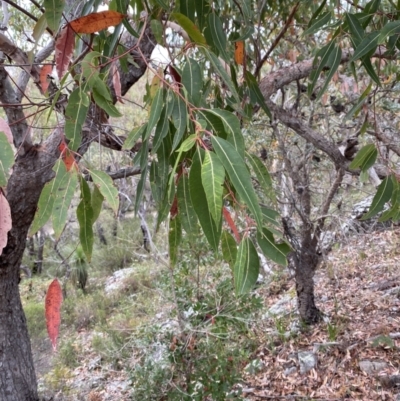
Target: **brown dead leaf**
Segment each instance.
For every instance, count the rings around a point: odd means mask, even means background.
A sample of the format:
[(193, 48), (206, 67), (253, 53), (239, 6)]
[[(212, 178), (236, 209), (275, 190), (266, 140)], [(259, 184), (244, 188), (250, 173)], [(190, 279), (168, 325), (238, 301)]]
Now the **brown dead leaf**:
[(107, 10), (96, 13), (92, 13), (72, 21), (70, 23), (71, 28), (77, 33), (84, 33), (89, 34), (97, 32), (112, 26), (115, 26), (122, 22), (126, 15), (120, 13), (112, 10)]

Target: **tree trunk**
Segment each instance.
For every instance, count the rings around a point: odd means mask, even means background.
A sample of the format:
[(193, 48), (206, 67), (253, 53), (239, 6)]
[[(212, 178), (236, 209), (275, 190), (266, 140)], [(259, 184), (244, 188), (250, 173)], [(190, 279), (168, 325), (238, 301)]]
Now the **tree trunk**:
[[(47, 156), (41, 158), (34, 149), (18, 159), (7, 187), (7, 198), (10, 205), (13, 225), (8, 235), (7, 245), (0, 257), (0, 401), (38, 401), (36, 378), (25, 316), (23, 311), (18, 287), (21, 262), (25, 247), (28, 230), (33, 219), (40, 194), (44, 184), (52, 173), (51, 168), (55, 160), (54, 155), (51, 159)], [(38, 170), (42, 174), (36, 174)]]
[(295, 275), (298, 306), (298, 311), (303, 322), (307, 324), (314, 324), (320, 321), (322, 316), (320, 310), (315, 306), (314, 289), (314, 283), (313, 278), (319, 262), (319, 257), (314, 246), (308, 247), (303, 242), (303, 246), (300, 252), (298, 252), (294, 258)]

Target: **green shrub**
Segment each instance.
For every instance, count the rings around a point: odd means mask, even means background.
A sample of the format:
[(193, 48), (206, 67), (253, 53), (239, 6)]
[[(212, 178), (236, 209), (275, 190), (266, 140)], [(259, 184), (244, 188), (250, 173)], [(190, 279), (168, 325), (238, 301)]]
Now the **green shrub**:
[(33, 301), (27, 302), (24, 306), (24, 310), (27, 321), (28, 329), (30, 338), (37, 339), (46, 337), (47, 333), (45, 317), (45, 312), (44, 301), (40, 303)]

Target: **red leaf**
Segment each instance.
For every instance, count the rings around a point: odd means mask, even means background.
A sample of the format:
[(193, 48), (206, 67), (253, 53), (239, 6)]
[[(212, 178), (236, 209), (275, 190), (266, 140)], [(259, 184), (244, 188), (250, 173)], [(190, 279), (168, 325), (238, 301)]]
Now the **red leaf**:
[(61, 320), (60, 310), (63, 298), (62, 295), (62, 290), (58, 279), (54, 279), (48, 288), (45, 300), (45, 315), (48, 334), (52, 344), (54, 352), (57, 347), (57, 340), (59, 332), (59, 328)]
[(121, 102), (122, 103), (124, 103), (121, 96), (121, 84), (119, 72), (117, 66), (117, 65), (114, 61), (111, 66), (112, 81), (115, 93), (117, 100)]
[(171, 207), (170, 210), (171, 219), (175, 218), (178, 213), (178, 201), (176, 196), (175, 196)]
[(67, 24), (61, 31), (56, 41), (55, 47), (55, 51), (56, 71), (60, 80), (64, 75), (68, 69), (70, 61), (72, 57), (74, 51), (75, 43), (75, 34), (72, 28)]
[(89, 34), (97, 32), (112, 26), (115, 26), (122, 22), (125, 17), (125, 15), (115, 11), (110, 10), (108, 11), (103, 11), (96, 13), (92, 13), (77, 19), (70, 22), (72, 29), (77, 33), (85, 33)]
[(0, 256), (3, 250), (7, 244), (8, 234), (12, 227), (11, 212), (9, 204), (2, 190), (0, 190)]
[(176, 83), (181, 83), (181, 77), (177, 70), (171, 65), (169, 65), (169, 71), (172, 77)]
[(62, 140), (59, 145), (59, 149), (61, 153), (61, 157), (66, 167), (67, 171), (69, 171), (72, 167), (77, 165), (72, 151), (70, 150), (64, 140)]
[(40, 83), (43, 95), (47, 91), (49, 84), (49, 80), (48, 75), (50, 75), (52, 71), (53, 67), (52, 66), (47, 64), (42, 67), (40, 71)]
[(13, 144), (13, 138), (11, 130), (8, 124), (4, 119), (0, 118), (0, 131), (4, 132), (10, 144)]
[(227, 207), (223, 207), (223, 215), (227, 223), (231, 229), (238, 243), (240, 242), (240, 236), (236, 226), (229, 212), (226, 208)]
[(244, 65), (245, 57), (244, 46), (244, 42), (242, 41), (237, 41), (239, 42), (235, 42), (235, 51), (234, 58), (235, 56), (235, 61), (237, 64)]

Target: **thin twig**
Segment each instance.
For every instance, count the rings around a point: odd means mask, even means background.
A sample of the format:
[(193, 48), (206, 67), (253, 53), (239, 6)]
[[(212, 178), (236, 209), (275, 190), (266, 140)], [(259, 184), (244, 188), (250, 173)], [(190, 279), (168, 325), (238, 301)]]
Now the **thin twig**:
[(254, 74), (257, 78), (263, 65), (268, 58), (269, 56), (278, 44), (279, 42), (285, 34), (290, 25), (299, 6), (300, 2), (297, 2), (293, 8), (284, 26), (278, 34), (277, 36), (266, 53), (257, 65)]

